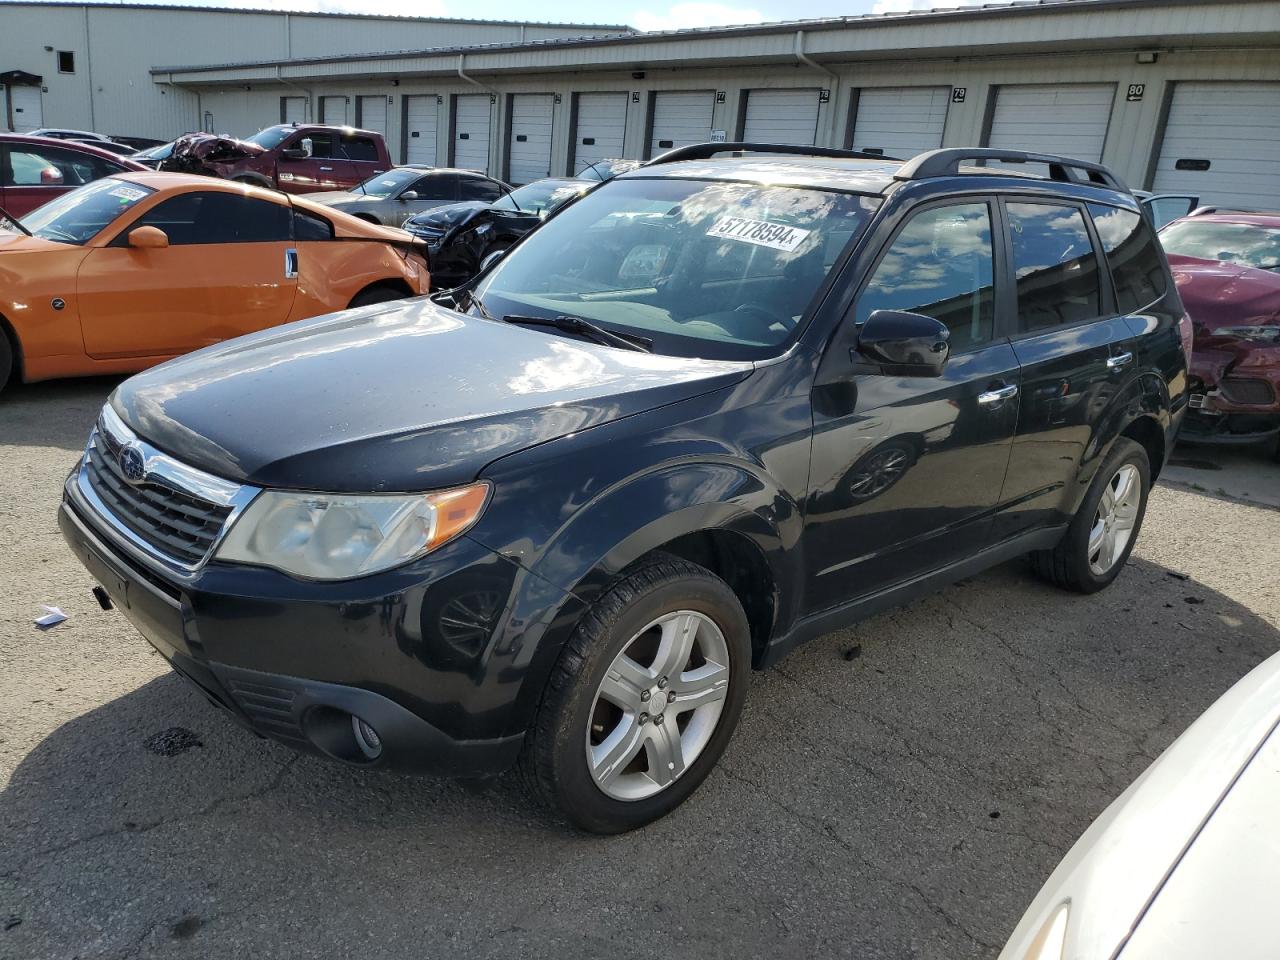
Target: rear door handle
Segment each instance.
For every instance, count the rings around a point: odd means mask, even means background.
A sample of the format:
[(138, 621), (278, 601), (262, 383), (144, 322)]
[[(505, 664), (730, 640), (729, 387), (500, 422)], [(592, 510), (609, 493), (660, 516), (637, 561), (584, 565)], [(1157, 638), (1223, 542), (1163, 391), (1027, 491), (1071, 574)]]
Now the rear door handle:
[(1127, 351), (1111, 356), (1107, 360), (1106, 365), (1109, 370), (1117, 370), (1133, 361), (1134, 357), (1132, 352)]
[(288, 248), (285, 252), (285, 270), (284, 274), (286, 279), (295, 279), (298, 275), (298, 254), (296, 248)]
[(1018, 386), (1015, 384), (1009, 384), (981, 393), (977, 399), (979, 404), (984, 405), (989, 405), (998, 403), (1005, 400), (1010, 399), (1018, 394)]

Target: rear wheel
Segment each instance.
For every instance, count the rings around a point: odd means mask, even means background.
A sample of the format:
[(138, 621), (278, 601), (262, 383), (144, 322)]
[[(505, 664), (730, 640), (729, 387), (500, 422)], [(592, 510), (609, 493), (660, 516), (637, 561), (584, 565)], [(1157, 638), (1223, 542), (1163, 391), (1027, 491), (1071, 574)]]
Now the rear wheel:
[(749, 626), (733, 590), (706, 569), (673, 557), (663, 557), (621, 578), (587, 611), (553, 671), (521, 759), (521, 768), (534, 794), (581, 829), (608, 834), (634, 829), (669, 813), (699, 787), (727, 746), (742, 710), (750, 667)]
[(408, 296), (403, 291), (387, 285), (375, 285), (364, 290), (357, 294), (349, 305), (349, 309), (402, 299)]
[(1040, 574), (1061, 587), (1083, 593), (1095, 592), (1107, 586), (1118, 576), (1134, 546), (1144, 517), (1150, 484), (1150, 465), (1145, 449), (1133, 440), (1120, 438), (1103, 464), (1061, 542), (1053, 550), (1039, 551), (1032, 555), (1033, 564)]

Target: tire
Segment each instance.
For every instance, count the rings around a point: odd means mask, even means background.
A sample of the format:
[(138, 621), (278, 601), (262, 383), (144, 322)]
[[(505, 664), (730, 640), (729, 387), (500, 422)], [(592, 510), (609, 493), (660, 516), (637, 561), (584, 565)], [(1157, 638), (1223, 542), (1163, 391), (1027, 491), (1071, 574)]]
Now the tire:
[[(1120, 438), (1098, 471), (1080, 507), (1059, 544), (1051, 550), (1032, 553), (1032, 565), (1041, 576), (1063, 588), (1086, 594), (1097, 592), (1110, 584), (1125, 565), (1139, 534), (1145, 513), (1150, 486), (1150, 465), (1145, 449), (1139, 444), (1127, 438)], [(1110, 489), (1113, 499), (1119, 486), (1123, 484), (1121, 508), (1112, 515), (1111, 526), (1107, 524), (1103, 499)], [(1097, 535), (1101, 523), (1101, 548), (1091, 548), (1091, 538)], [(1125, 495), (1129, 478), (1138, 485), (1132, 494)], [(1135, 494), (1137, 499), (1136, 505), (1131, 502)], [(1126, 520), (1129, 524), (1127, 529), (1122, 525)]]
[(12, 345), (3, 327), (0, 325), (0, 392), (4, 389), (13, 371), (13, 354)]
[(377, 284), (359, 292), (349, 304), (349, 309), (402, 299), (408, 296), (402, 291), (386, 285)]
[[(731, 739), (745, 700), (751, 657), (750, 629), (743, 608), (730, 587), (705, 568), (671, 556), (662, 556), (618, 578), (585, 613), (552, 671), (518, 764), (531, 794), (577, 827), (597, 834), (615, 834), (637, 828), (669, 813), (693, 793), (710, 772)], [(675, 653), (675, 638), (691, 636), (684, 626), (693, 626), (692, 655)], [(663, 656), (681, 672), (668, 679), (660, 676)], [(671, 777), (656, 764), (659, 759), (684, 766)], [(599, 780), (587, 755), (594, 748)], [(631, 703), (630, 712), (617, 706), (617, 699)]]

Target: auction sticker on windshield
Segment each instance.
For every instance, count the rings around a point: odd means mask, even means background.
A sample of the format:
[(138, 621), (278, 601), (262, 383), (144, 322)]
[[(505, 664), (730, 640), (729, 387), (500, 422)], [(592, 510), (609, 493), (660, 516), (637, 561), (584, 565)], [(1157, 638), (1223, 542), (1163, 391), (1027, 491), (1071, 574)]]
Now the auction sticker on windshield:
[(110, 195), (121, 199), (131, 203), (138, 201), (147, 195), (146, 191), (137, 188), (126, 186), (121, 186), (113, 188), (110, 192)]
[(730, 216), (726, 216), (718, 219), (707, 232), (707, 236), (736, 240), (791, 253), (804, 241), (811, 231), (755, 219)]

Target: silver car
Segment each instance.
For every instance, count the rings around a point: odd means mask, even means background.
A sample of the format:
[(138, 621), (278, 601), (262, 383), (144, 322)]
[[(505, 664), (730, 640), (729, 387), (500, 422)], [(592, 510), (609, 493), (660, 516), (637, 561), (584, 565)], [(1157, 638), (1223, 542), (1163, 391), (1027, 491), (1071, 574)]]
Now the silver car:
[(450, 168), (433, 168), (422, 164), (397, 167), (369, 178), (349, 191), (336, 191), (308, 194), (307, 199), (336, 208), (362, 219), (388, 226), (399, 227), (410, 217), (442, 205), (465, 201), (493, 202), (510, 193), (512, 188), (503, 182), (474, 171)]

